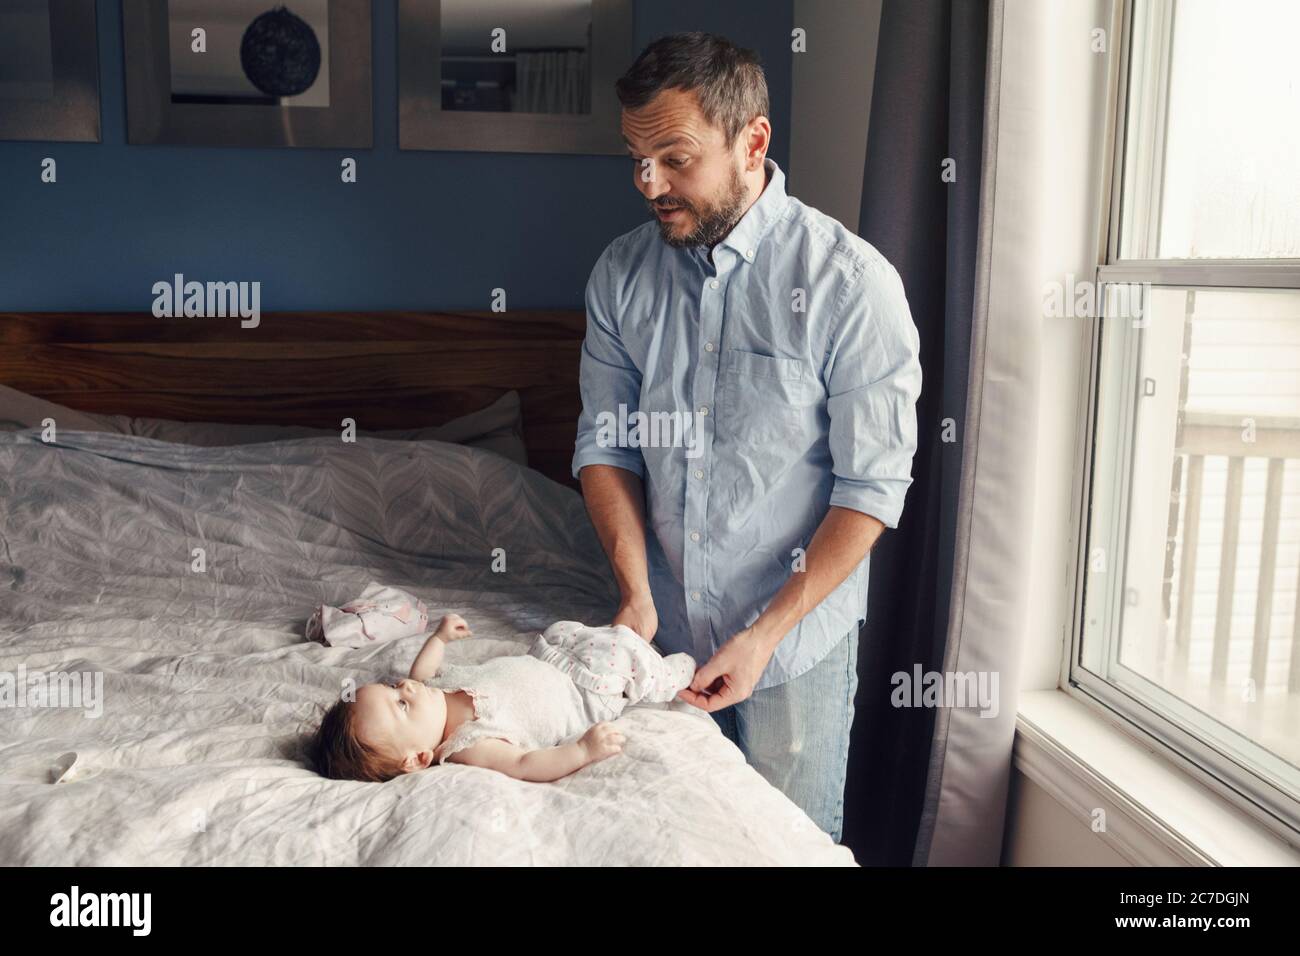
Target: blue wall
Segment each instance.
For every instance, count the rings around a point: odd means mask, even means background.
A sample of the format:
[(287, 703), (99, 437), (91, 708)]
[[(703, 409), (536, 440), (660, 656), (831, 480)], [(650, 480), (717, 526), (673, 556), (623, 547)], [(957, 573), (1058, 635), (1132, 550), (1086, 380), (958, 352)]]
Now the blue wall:
[[(617, 157), (399, 151), (397, 138), (396, 1), (373, 4), (374, 149), (366, 150), (204, 148), (126, 145), (121, 0), (98, 0), (102, 133), (101, 144), (0, 142), (0, 311), (149, 310), (152, 284), (177, 272), (198, 280), (259, 280), (262, 310), (487, 309), (491, 288), (506, 288), (509, 308), (579, 308), (590, 267), (607, 242), (649, 216), (632, 183), (630, 161)], [(662, 34), (689, 29), (711, 30), (758, 51), (768, 73), (775, 139), (768, 155), (787, 166), (791, 75), (792, 0), (636, 0), (636, 49)], [(358, 158), (358, 183), (340, 184), (339, 161), (348, 154)], [(58, 184), (40, 183), (40, 161), (47, 155), (58, 160)]]

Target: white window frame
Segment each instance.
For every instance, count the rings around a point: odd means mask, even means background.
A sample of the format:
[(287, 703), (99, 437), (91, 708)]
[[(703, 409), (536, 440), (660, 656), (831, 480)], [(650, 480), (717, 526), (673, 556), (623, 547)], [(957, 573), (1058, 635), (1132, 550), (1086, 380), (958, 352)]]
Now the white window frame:
[[(1116, 320), (1125, 331), (1109, 356), (1102, 356), (1102, 320), (1087, 321), (1076, 459), (1073, 515), (1077, 523), (1070, 570), (1074, 594), (1072, 628), (1061, 670), (1061, 690), (1095, 709), (1142, 743), (1150, 745), (1190, 775), (1238, 807), (1292, 845), (1300, 846), (1300, 801), (1243, 766), (1128, 691), (1098, 677), (1082, 666), (1083, 617), (1093, 496), (1110, 495), (1119, 505), (1107, 513), (1109, 542), (1104, 545), (1111, 559), (1103, 641), (1115, 641), (1114, 599), (1122, 585), (1125, 548), (1114, 544), (1127, 529), (1128, 485), (1136, 393), (1137, 332), (1128, 318)], [(1156, 12), (1161, 28), (1148, 33), (1140, 67), (1130, 65), (1134, 10), (1132, 0), (1114, 0), (1111, 37), (1117, 37), (1119, 55), (1111, 65), (1106, 127), (1101, 138), (1106, 175), (1099, 199), (1099, 246), (1094, 290), (1120, 282), (1190, 289), (1300, 289), (1300, 260), (1120, 259), (1121, 209), (1128, 109), (1139, 109), (1152, 119), (1141, 127), (1148, 167), (1135, 172), (1150, 185), (1162, 176), (1164, 115), (1170, 54), (1168, 22)], [(1113, 362), (1133, 389), (1111, 390), (1119, 407), (1107, 413), (1124, 425), (1115, 433), (1121, 461), (1109, 478), (1092, 479), (1098, 453), (1098, 394), (1103, 361)], [(1143, 188), (1146, 205), (1131, 211), (1139, 246), (1154, 255), (1154, 237), (1143, 233), (1150, 223), (1155, 189)], [(1128, 104), (1130, 72), (1138, 67), (1165, 73), (1165, 82), (1135, 84), (1149, 95), (1146, 103)], [(1112, 659), (1111, 647), (1103, 647), (1104, 660)]]

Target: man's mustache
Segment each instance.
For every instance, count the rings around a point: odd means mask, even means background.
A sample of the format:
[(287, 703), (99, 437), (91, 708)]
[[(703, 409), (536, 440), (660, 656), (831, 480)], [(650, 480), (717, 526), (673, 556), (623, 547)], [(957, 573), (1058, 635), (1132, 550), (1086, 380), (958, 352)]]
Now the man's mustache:
[(684, 204), (666, 205), (648, 201), (647, 205), (654, 211), (660, 211), (667, 212), (676, 209), (690, 209), (689, 204), (683, 203)]

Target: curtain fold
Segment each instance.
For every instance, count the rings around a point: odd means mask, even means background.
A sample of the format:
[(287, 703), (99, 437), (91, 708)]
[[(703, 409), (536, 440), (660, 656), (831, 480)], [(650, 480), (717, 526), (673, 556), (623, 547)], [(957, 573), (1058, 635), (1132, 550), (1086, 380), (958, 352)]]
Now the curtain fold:
[[(943, 629), (940, 672), (998, 676), (997, 714), (990, 719), (975, 709), (937, 708), (913, 858), (915, 865), (996, 866), (1000, 863), (1014, 733), (1021, 636), (1012, 602), (1004, 601), (1003, 584), (1023, 593), (1021, 566), (1013, 552), (1009, 564), (998, 568), (972, 567), (972, 556), (1011, 552), (1010, 545), (1024, 527), (1025, 482), (1004, 476), (1000, 489), (990, 483), (994, 472), (1022, 467), (1034, 458), (1034, 448), (1019, 441), (1036, 433), (1031, 397), (1036, 391), (1038, 369), (1035, 361), (1022, 361), (995, 372), (988, 390), (988, 303), (999, 136), (1000, 77), (1005, 6), (1002, 0), (992, 0), (985, 24), (984, 101), (979, 107), (983, 121), (980, 188), (975, 204), (973, 230), (966, 238), (972, 253), (970, 297), (963, 302), (968, 325), (965, 405), (954, 526), (948, 543), (947, 614), (939, 626)], [(988, 571), (999, 578), (984, 595), (970, 595), (970, 584)], [(1025, 360), (1037, 353), (1031, 334), (1018, 358)], [(972, 534), (988, 535), (980, 551), (973, 546)], [(1001, 460), (981, 460), (981, 447)], [(1007, 441), (993, 452), (999, 437)]]
[[(868, 616), (860, 660), (860, 705), (846, 793), (845, 840), (864, 864), (997, 866), (1001, 859), (1020, 688), (1056, 688), (1076, 601), (1068, 572), (1080, 521), (1071, 495), (1086, 324), (1045, 314), (1044, 295), (1057, 284), (1092, 278), (1101, 246), (1107, 173), (1108, 77), (1114, 67), (1116, 6), (1113, 0), (947, 2), (884, 0), (859, 231), (900, 269), (921, 337), (923, 379), (914, 480), (899, 529), (884, 536), (873, 554)], [(995, 692), (993, 713), (976, 706), (894, 707), (890, 701), (892, 679), (917, 672), (973, 676)], [(955, 181), (943, 184), (939, 171), (947, 159), (955, 162)]]
[(930, 708), (894, 707), (895, 675), (939, 670), (944, 660), (957, 521), (976, 266), (985, 97), (984, 90), (989, 6), (987, 0), (887, 0), (883, 3), (858, 232), (898, 268), (920, 336), (923, 388), (918, 404), (918, 447), (902, 525), (882, 538), (872, 555), (868, 610), (860, 651), (860, 684), (847, 783), (844, 840), (863, 864), (912, 865), (925, 797), (936, 712)]

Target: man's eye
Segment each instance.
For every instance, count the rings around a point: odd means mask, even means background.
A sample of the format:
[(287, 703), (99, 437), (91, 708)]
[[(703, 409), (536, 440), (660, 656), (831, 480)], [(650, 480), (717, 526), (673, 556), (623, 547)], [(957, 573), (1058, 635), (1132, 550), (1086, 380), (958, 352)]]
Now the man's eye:
[(687, 160), (674, 158), (667, 160), (669, 165), (675, 168), (680, 168), (687, 164)]

